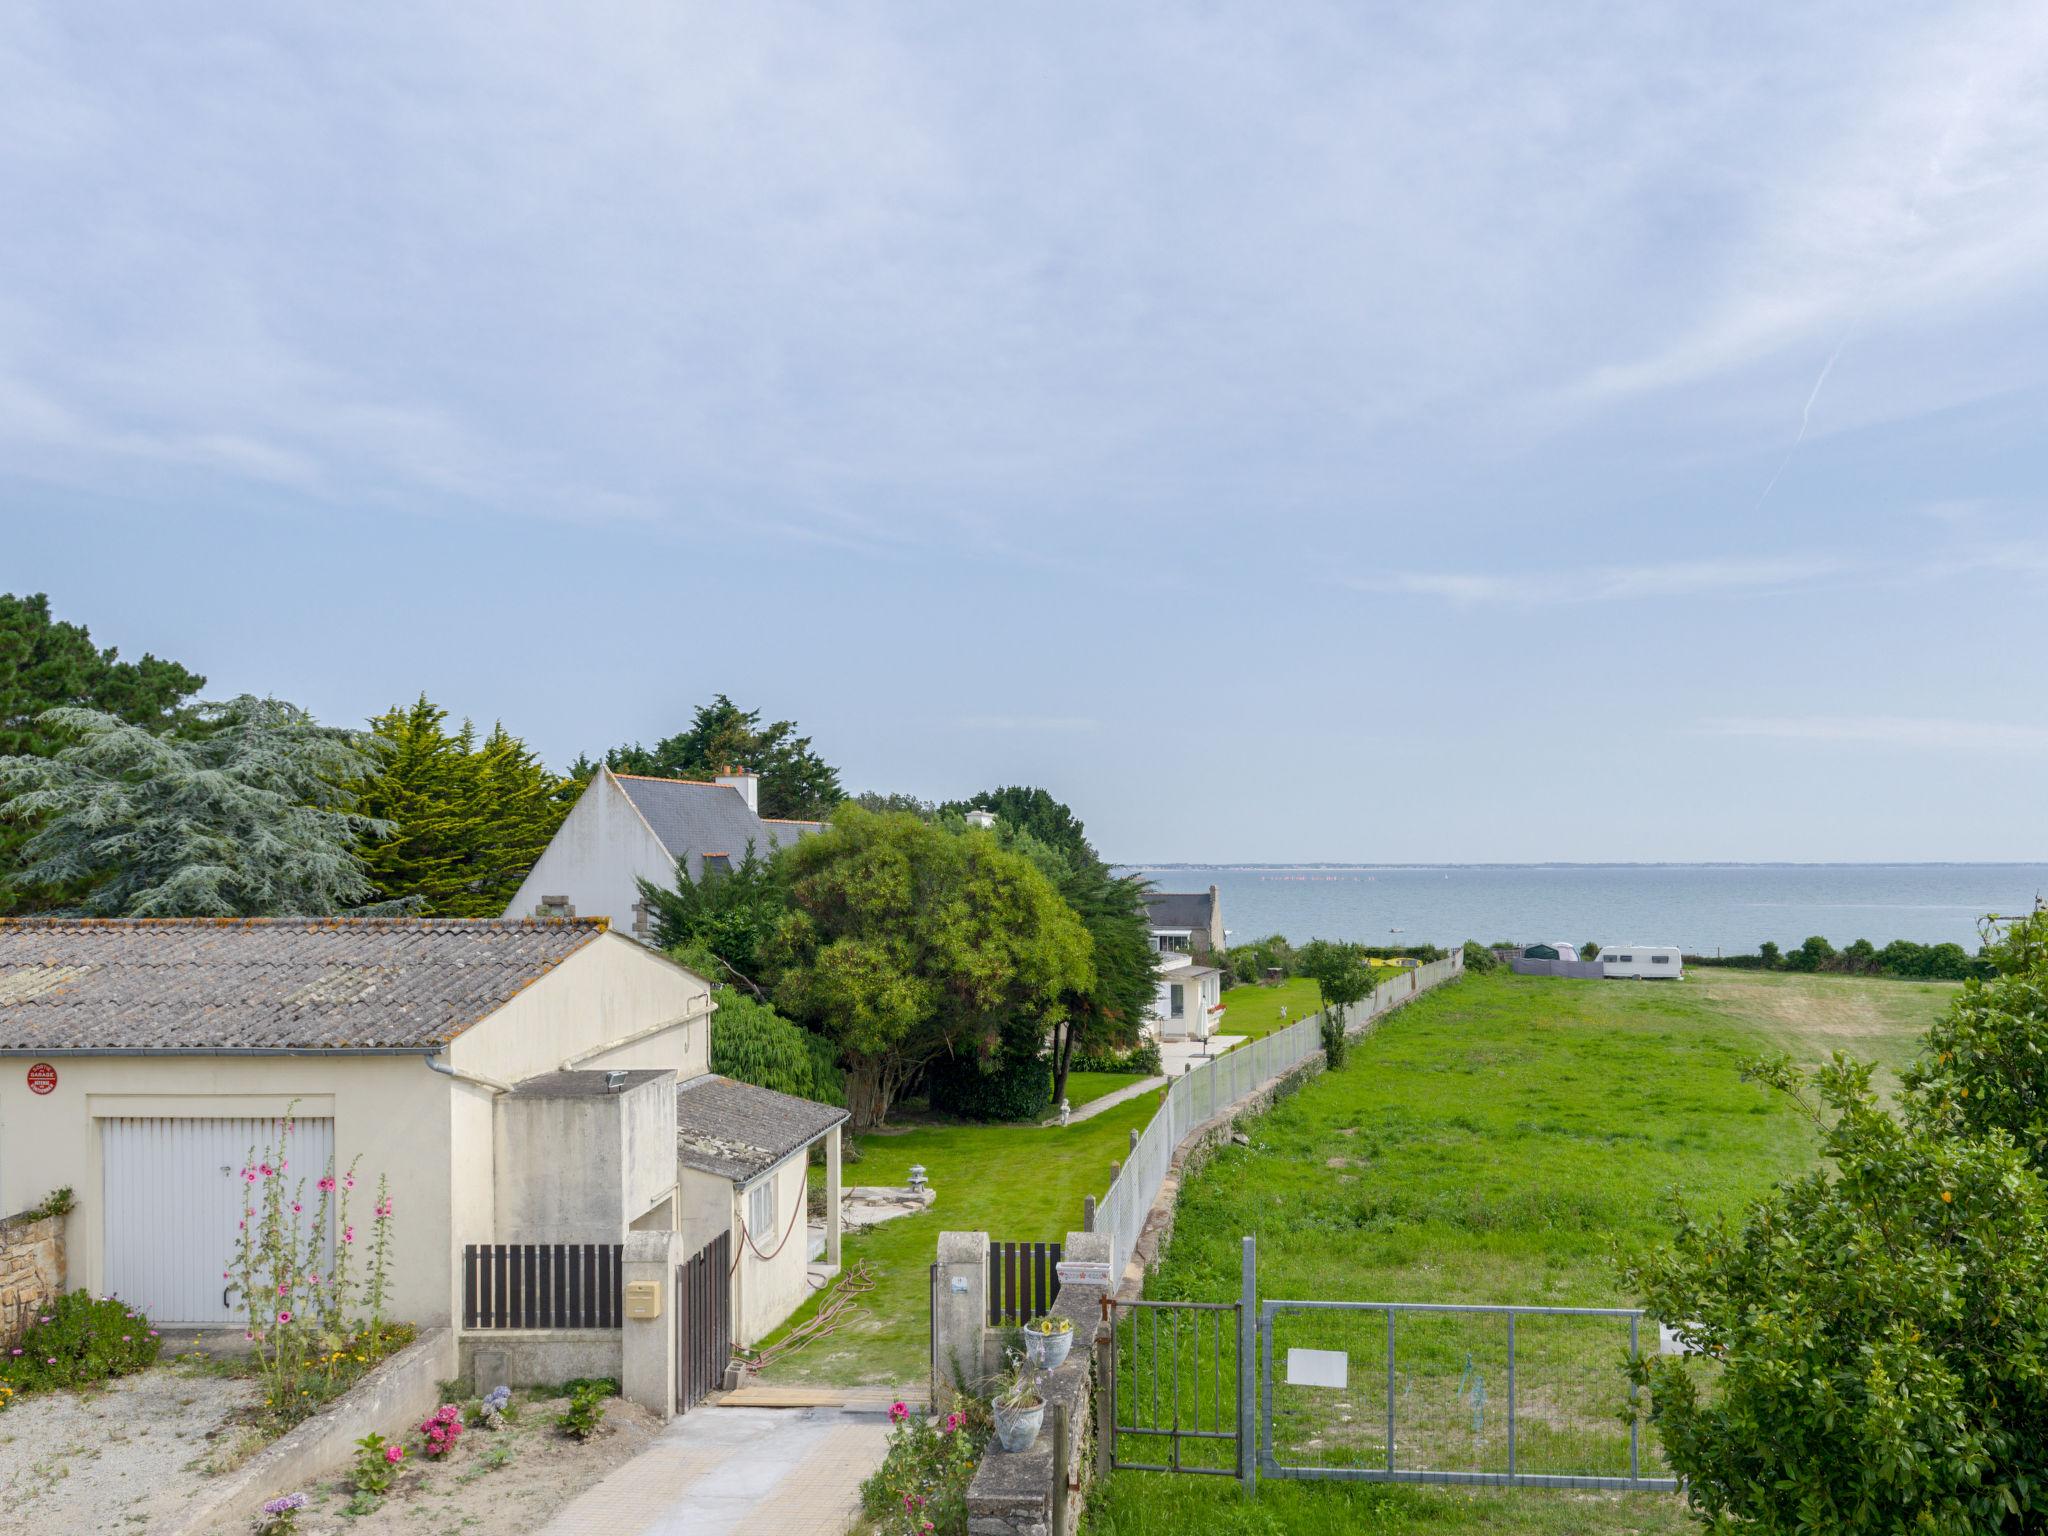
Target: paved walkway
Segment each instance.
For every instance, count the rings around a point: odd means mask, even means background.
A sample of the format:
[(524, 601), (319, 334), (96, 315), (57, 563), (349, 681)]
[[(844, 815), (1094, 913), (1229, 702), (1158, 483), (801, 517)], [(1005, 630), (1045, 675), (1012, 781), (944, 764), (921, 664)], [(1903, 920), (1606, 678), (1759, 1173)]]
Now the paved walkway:
[[(1098, 1098), (1070, 1112), (1068, 1125), (1077, 1124), (1139, 1096), (1163, 1086), (1167, 1080), (1164, 1076), (1154, 1076), (1134, 1081), (1131, 1085)], [(1052, 1118), (1041, 1123), (1045, 1126), (1057, 1126), (1061, 1123), (1056, 1113)]]
[(858, 1516), (858, 1484), (883, 1460), (888, 1434), (886, 1411), (851, 1411), (841, 1408), (731, 1408), (709, 1403), (673, 1421), (647, 1449), (566, 1506), (542, 1529), (541, 1536), (725, 1536), (729, 1533), (772, 1532), (780, 1536), (843, 1536)]

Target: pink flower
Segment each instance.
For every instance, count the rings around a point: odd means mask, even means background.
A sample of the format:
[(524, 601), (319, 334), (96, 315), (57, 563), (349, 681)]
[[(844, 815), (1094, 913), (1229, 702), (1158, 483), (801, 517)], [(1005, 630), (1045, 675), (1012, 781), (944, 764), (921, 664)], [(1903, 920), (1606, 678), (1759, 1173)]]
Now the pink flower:
[(953, 1432), (958, 1428), (961, 1416), (957, 1413), (950, 1413), (945, 1422), (945, 1428), (948, 1433)]
[(298, 1214), (302, 1213), (302, 1208), (301, 1203), (295, 1200), (292, 1205), (293, 1214)]
[(122, 1335), (122, 1342), (132, 1342), (131, 1336), (127, 1335)]
[(56, 1357), (48, 1357), (47, 1362), (48, 1365), (54, 1366), (58, 1363)]
[(352, 1244), (354, 1239), (354, 1230), (352, 1225), (344, 1226), (343, 1237), (343, 1242)]
[(355, 1186), (355, 1180), (352, 1172), (344, 1176), (344, 1188), (352, 1190)]
[(323, 1192), (332, 1191), (336, 1185), (336, 1180), (328, 1174), (317, 1181), (317, 1188)]
[(288, 1283), (280, 1283), (277, 1288), (278, 1295), (282, 1297), (289, 1293), (290, 1287)]
[(402, 1446), (394, 1444), (386, 1447), (384, 1455), (387, 1463), (395, 1465), (401, 1462), (405, 1454)]
[(259, 1171), (262, 1177), (270, 1177), (274, 1171), (269, 1163), (266, 1162), (259, 1164)]
[(909, 1417), (909, 1411), (905, 1402), (896, 1401), (889, 1410), (889, 1417), (892, 1423), (901, 1423)]
[(292, 1314), (287, 1310), (278, 1312), (278, 1323), (285, 1324), (292, 1322)]
[(155, 1330), (148, 1330), (148, 1337), (155, 1338), (159, 1336), (158, 1332)]

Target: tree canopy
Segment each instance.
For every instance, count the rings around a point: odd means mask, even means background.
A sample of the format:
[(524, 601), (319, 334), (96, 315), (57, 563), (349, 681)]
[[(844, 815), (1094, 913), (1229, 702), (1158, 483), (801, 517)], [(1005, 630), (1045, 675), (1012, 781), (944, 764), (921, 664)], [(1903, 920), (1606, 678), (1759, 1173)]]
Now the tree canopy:
[(1096, 851), (1086, 838), (1084, 825), (1065, 804), (1040, 787), (1018, 785), (983, 791), (963, 801), (947, 802), (938, 808), (941, 815), (964, 813), (975, 808), (994, 813), (1000, 826), (1027, 833), (1076, 864), (1100, 862)]
[(72, 708), (47, 711), (41, 722), (65, 740), (52, 756), (0, 757), (0, 792), (8, 793), (4, 815), (31, 819), (22, 880), (82, 891), (78, 906), (89, 914), (136, 916), (326, 916), (348, 911), (376, 896), (357, 844), (390, 831), (388, 824), (353, 810), (353, 786), (376, 770), (377, 746), (360, 733), (322, 726), (289, 702), (245, 696), (195, 707), (192, 735), (161, 735), (102, 711)]
[(743, 711), (721, 692), (708, 704), (697, 709), (689, 727), (646, 748), (637, 743), (608, 750), (604, 762), (615, 771), (686, 779), (709, 779), (731, 768), (750, 770), (759, 777), (759, 814), (768, 818), (824, 821), (844, 797), (836, 770), (814, 750), (811, 737), (799, 734), (795, 722), (784, 720), (762, 725), (760, 711)]
[(421, 914), (438, 916), (493, 917), (501, 915), (569, 810), (563, 780), (548, 772), (526, 745), (497, 724), (482, 739), (468, 720), (450, 732), (445, 711), (422, 695), (410, 708), (393, 707), (369, 722), (381, 749), (378, 768), (360, 787), (355, 808), (361, 814), (392, 825), (392, 834), (361, 849), (361, 856), (379, 899), (415, 901)]
[(1065, 1097), (1069, 1071), (1076, 1054), (1098, 1056), (1124, 1053), (1140, 1044), (1156, 993), (1158, 963), (1145, 904), (1148, 885), (1140, 876), (1118, 876), (1097, 859), (1069, 868), (1057, 887), (1091, 939), (1092, 978), (1087, 986), (1068, 991), (1053, 1039), (1053, 1100)]
[(1776, 1534), (2048, 1531), (2048, 1196), (2041, 1176), (2040, 1047), (2048, 1032), (2048, 920), (2036, 913), (1988, 951), (1999, 972), (1991, 983), (1970, 982), (1929, 1036), (1898, 1110), (1885, 1108), (1871, 1089), (1872, 1067), (1840, 1057), (1810, 1076), (1784, 1060), (1752, 1064), (1747, 1074), (1798, 1101), (1820, 1132), (1823, 1167), (1754, 1203), (1737, 1223), (1678, 1212), (1674, 1243), (1627, 1271), (1646, 1304), (1697, 1354), (1635, 1361), (1667, 1456), (1696, 1511), (1718, 1526)]
[(760, 859), (750, 843), (739, 863), (724, 874), (706, 868), (702, 881), (691, 881), (685, 860), (677, 860), (675, 884), (665, 889), (642, 879), (639, 888), (652, 916), (654, 941), (661, 949), (690, 955), (684, 962), (702, 970), (714, 983), (735, 980), (757, 991), (766, 949), (785, 912), (785, 890), (772, 861)]
[[(121, 662), (116, 648), (96, 648), (84, 626), (52, 619), (46, 595), (0, 594), (0, 756), (52, 756), (64, 742), (63, 731), (47, 714), (58, 709), (92, 709), (145, 729), (160, 731), (170, 727), (206, 680), (176, 663), (146, 653), (137, 662)], [(17, 815), (0, 821), (0, 915), (61, 903), (79, 893), (28, 888), (17, 878), (23, 843), (35, 830), (33, 819)]]
[(844, 806), (828, 831), (780, 851), (776, 861), (789, 903), (769, 949), (774, 1000), (787, 1014), (835, 1038), (847, 1069), (848, 1103), (857, 1125), (882, 1123), (894, 1098), (922, 1068), (943, 1054), (993, 1061), (1008, 1034), (1049, 1031), (1067, 994), (1088, 988), (1093, 978), (1089, 935), (1049, 881), (1028, 859), (1003, 849), (992, 838), (960, 836), (907, 814), (879, 815)]

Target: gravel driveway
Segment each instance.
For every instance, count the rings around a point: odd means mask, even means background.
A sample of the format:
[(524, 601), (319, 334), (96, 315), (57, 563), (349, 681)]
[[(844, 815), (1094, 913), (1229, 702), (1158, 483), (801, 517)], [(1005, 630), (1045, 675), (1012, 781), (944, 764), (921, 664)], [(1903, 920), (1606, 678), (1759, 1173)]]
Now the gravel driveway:
[(0, 1532), (113, 1532), (146, 1530), (154, 1517), (183, 1505), (204, 1483), (208, 1461), (232, 1450), (237, 1432), (223, 1429), (231, 1413), (249, 1403), (257, 1390), (252, 1382), (164, 1364), (88, 1392), (49, 1392), (21, 1398), (0, 1416)]

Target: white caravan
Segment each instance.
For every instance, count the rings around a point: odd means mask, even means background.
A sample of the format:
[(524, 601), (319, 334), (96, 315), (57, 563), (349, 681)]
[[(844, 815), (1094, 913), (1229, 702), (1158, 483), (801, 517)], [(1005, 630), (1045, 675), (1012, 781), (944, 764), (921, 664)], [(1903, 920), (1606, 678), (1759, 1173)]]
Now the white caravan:
[(1682, 952), (1674, 945), (1620, 945), (1603, 949), (1600, 956), (1604, 976), (1608, 979), (1683, 979)]

